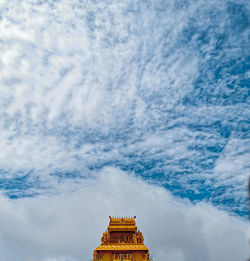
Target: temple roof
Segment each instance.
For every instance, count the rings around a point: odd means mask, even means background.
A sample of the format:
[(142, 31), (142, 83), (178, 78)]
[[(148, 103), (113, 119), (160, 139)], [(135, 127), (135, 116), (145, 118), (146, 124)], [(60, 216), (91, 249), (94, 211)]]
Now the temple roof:
[(108, 231), (110, 232), (119, 231), (137, 231), (137, 226), (135, 224), (135, 220), (136, 216), (132, 217), (111, 217), (110, 215), (110, 222), (108, 227)]

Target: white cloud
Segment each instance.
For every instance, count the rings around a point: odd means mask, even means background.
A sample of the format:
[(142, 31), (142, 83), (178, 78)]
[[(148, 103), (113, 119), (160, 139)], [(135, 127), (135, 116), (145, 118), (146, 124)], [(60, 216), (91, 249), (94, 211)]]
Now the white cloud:
[(149, 248), (154, 260), (197, 261), (203, 260), (208, 261), (231, 261), (246, 260), (249, 254), (248, 237), (249, 225), (243, 220), (233, 217), (206, 204), (193, 205), (188, 201), (175, 199), (163, 188), (148, 184), (132, 175), (127, 174), (115, 168), (106, 168), (95, 174), (96, 178), (88, 179), (83, 182), (80, 189), (72, 193), (58, 187), (59, 195), (10, 200), (1, 195), (0, 224), (0, 234), (1, 242), (0, 246), (2, 259), (7, 261), (46, 260), (80, 260), (91, 260), (93, 250), (100, 242), (100, 238), (108, 223), (108, 216), (130, 216), (137, 215), (137, 224), (144, 234), (146, 244)]
[[(42, 115), (48, 123), (54, 122), (58, 125), (58, 118), (63, 114), (69, 116), (63, 120), (74, 126), (82, 126), (86, 125), (91, 128), (111, 129), (117, 122), (117, 116), (121, 122), (126, 121), (134, 104), (143, 104), (145, 99), (160, 92), (164, 89), (171, 99), (164, 100), (170, 109), (192, 88), (191, 84), (197, 75), (197, 59), (195, 55), (191, 60), (189, 52), (174, 52), (166, 62), (167, 72), (163, 69), (158, 70), (156, 66), (162, 60), (159, 53), (152, 61), (144, 65), (138, 64), (138, 50), (143, 44), (142, 59), (151, 59), (156, 54), (149, 52), (144, 44), (152, 34), (151, 29), (147, 29), (147, 33), (139, 39), (137, 35), (141, 26), (146, 29), (146, 25), (151, 22), (156, 23), (154, 16), (147, 17), (153, 6), (148, 9), (139, 3), (139, 7), (145, 9), (145, 14), (140, 14), (139, 20), (129, 13), (124, 13), (130, 4), (129, 0), (121, 4), (115, 3), (87, 3), (81, 4), (77, 0), (71, 3), (64, 1), (54, 4), (47, 2), (40, 4), (37, 2), (15, 1), (8, 4), (8, 8), (2, 10), (4, 19), (0, 22), (2, 46), (0, 50), (2, 64), (0, 78), (1, 86), (5, 91), (9, 101), (0, 108), (1, 114), (6, 113), (10, 118), (17, 113), (24, 122), (26, 117), (25, 108), (32, 105), (31, 120), (33, 124), (39, 122)], [(180, 23), (178, 27), (172, 27), (173, 17), (169, 16), (165, 25), (170, 21), (169, 30), (174, 34), (173, 43), (185, 24)], [(9, 87), (15, 78), (21, 80), (14, 89)], [(160, 29), (154, 42), (158, 42), (163, 33)], [(142, 87), (142, 96), (136, 89), (139, 83)], [(179, 19), (184, 16), (184, 11), (179, 16)], [(139, 23), (140, 27), (134, 23), (136, 19)], [(125, 117), (120, 117), (121, 111)], [(185, 81), (185, 89), (182, 88)], [(146, 71), (142, 74), (141, 69)], [(69, 72), (65, 73), (69, 67)], [(47, 115), (43, 115), (45, 111)]]

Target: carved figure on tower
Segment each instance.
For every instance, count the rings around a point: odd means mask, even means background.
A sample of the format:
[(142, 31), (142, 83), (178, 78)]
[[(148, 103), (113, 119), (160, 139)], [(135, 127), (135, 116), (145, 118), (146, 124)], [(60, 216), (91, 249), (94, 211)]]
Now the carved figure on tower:
[(108, 244), (110, 241), (110, 236), (108, 232), (106, 230), (103, 234), (102, 238), (101, 239), (102, 244)]
[(137, 243), (143, 244), (144, 240), (142, 233), (139, 231), (137, 233)]

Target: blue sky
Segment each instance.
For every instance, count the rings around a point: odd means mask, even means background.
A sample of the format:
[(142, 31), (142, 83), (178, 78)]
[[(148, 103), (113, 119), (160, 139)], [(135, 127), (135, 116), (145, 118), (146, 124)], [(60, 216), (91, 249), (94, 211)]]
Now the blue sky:
[[(11, 253), (23, 260), (80, 260), (80, 256), (90, 256), (98, 241), (94, 234), (87, 247), (83, 248), (77, 242), (65, 248), (67, 237), (61, 233), (60, 226), (76, 240), (84, 240), (70, 224), (74, 223), (90, 233), (84, 220), (93, 220), (92, 228), (99, 237), (109, 215), (137, 215), (147, 234), (155, 260), (160, 260), (164, 257), (176, 260), (239, 260), (248, 257), (247, 234), (247, 183), (250, 168), (249, 93), (250, 88), (249, 75), (250, 58), (249, 23), (249, 4), (246, 0), (230, 1), (177, 0), (131, 1), (38, 1), (0, 1), (0, 180), (1, 200), (4, 207), (1, 211), (3, 231), (0, 235), (0, 248), (6, 260), (15, 260)], [(160, 212), (161, 220), (179, 220), (168, 233), (166, 224), (166, 234), (152, 241), (150, 221), (154, 219), (154, 211)], [(225, 242), (234, 245), (233, 235), (239, 239), (241, 251), (226, 255), (222, 250)], [(139, 193), (136, 205), (127, 199), (121, 184), (131, 193)], [(226, 220), (217, 243), (221, 250), (208, 241), (214, 240), (215, 234), (224, 219)], [(43, 225), (49, 229), (55, 226), (54, 235), (48, 238), (43, 233)], [(192, 230), (186, 231), (188, 225), (198, 233), (193, 245), (186, 244), (193, 236)], [(28, 230), (37, 229), (27, 238), (21, 228), (24, 224)], [(99, 213), (100, 197), (107, 209)], [(149, 215), (146, 200), (155, 205)], [(25, 250), (31, 242), (37, 242), (33, 250)], [(170, 247), (156, 248), (160, 240)], [(207, 238), (203, 236), (209, 227), (213, 228)], [(200, 229), (194, 226), (196, 218), (200, 221)], [(180, 221), (178, 215), (187, 219), (187, 223)], [(55, 239), (58, 234), (62, 238), (58, 244)], [(17, 224), (16, 230), (12, 229), (12, 221)], [(154, 198), (155, 190), (162, 198)], [(187, 236), (180, 237), (182, 228)], [(87, 207), (90, 201), (92, 205), (91, 211)], [(44, 217), (40, 219), (38, 213), (43, 213)], [(15, 213), (15, 209), (19, 210), (20, 217)]]

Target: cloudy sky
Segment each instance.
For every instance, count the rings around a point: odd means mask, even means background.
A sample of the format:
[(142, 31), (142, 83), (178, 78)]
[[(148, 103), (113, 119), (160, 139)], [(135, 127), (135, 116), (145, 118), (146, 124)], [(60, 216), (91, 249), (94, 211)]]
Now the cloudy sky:
[(247, 182), (250, 172), (250, 5), (248, 0), (105, 0), (0, 0), (0, 261), (90, 261), (95, 247), (100, 243), (100, 238), (108, 223), (108, 215), (137, 216), (137, 225), (142, 231), (154, 261), (166, 260), (173, 261), (246, 261), (249, 256), (249, 234), (247, 195)]

